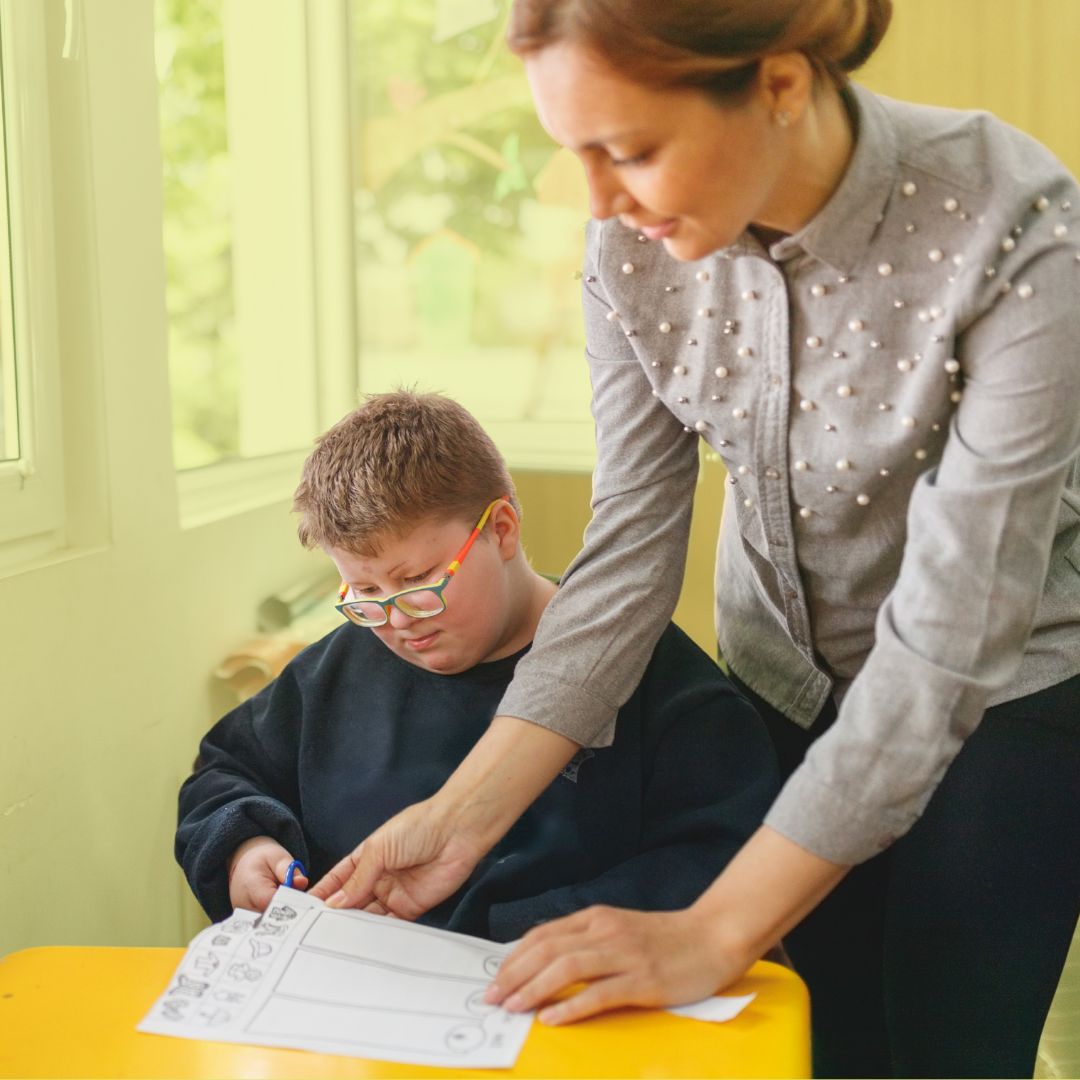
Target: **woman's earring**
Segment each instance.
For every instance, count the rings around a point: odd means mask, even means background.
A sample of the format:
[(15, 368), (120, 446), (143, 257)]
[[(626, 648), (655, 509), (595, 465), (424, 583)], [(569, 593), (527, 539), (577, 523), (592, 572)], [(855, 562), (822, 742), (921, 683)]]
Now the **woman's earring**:
[(773, 120), (780, 128), (785, 128), (789, 126), (791, 121), (791, 113), (787, 110), (777, 110), (772, 115)]

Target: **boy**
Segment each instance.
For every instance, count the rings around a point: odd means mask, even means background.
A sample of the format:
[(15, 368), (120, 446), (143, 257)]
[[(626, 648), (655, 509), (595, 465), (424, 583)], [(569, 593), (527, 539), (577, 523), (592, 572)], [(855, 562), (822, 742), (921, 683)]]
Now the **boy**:
[[(292, 859), (300, 859), (316, 881), (391, 815), (436, 791), (484, 732), (556, 586), (530, 568), (520, 543), (519, 510), (510, 474), (492, 442), (466, 410), (443, 396), (399, 392), (372, 397), (323, 436), (306, 462), (295, 499), (301, 542), (326, 551), (344, 580), (340, 610), (350, 620), (296, 657), (274, 683), (222, 719), (202, 741), (195, 771), (180, 790), (176, 854), (195, 894), (212, 919), (221, 920), (236, 906), (262, 911)], [(694, 901), (758, 825), (778, 789), (773, 752), (761, 721), (714, 664), (672, 624), (657, 644), (643, 680), (619, 713), (612, 746), (581, 751), (454, 895), (420, 921), (500, 941), (513, 940), (538, 923), (598, 902), (642, 909), (676, 909)]]

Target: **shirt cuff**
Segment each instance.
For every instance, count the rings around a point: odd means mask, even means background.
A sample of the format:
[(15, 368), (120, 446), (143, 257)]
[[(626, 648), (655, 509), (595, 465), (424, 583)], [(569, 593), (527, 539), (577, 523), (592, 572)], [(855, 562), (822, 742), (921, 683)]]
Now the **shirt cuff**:
[(517, 717), (562, 735), (583, 746), (598, 748), (610, 746), (614, 739), (617, 708), (578, 686), (553, 679), (548, 676), (518, 672), (498, 706), (497, 714)]
[(823, 782), (801, 766), (788, 780), (766, 817), (765, 824), (812, 854), (839, 865), (851, 866), (863, 862), (889, 847), (912, 826), (916, 817), (883, 813), (881, 807), (870, 807), (855, 803)]

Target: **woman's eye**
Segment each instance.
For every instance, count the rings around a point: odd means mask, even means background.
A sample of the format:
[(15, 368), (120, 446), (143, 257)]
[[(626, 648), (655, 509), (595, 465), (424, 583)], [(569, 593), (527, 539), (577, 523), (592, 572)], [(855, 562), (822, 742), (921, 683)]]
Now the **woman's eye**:
[(611, 164), (616, 167), (630, 167), (643, 164), (647, 161), (650, 156), (650, 152), (645, 152), (626, 158), (617, 158), (612, 155)]

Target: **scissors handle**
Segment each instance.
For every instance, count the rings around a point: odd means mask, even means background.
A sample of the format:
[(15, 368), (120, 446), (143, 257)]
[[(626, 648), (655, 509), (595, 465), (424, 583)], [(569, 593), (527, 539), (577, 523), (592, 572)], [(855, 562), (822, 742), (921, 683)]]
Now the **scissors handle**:
[(288, 866), (285, 874), (283, 883), (286, 887), (293, 888), (295, 875), (298, 871), (302, 876), (307, 877), (306, 870), (303, 865), (299, 860), (292, 860)]

